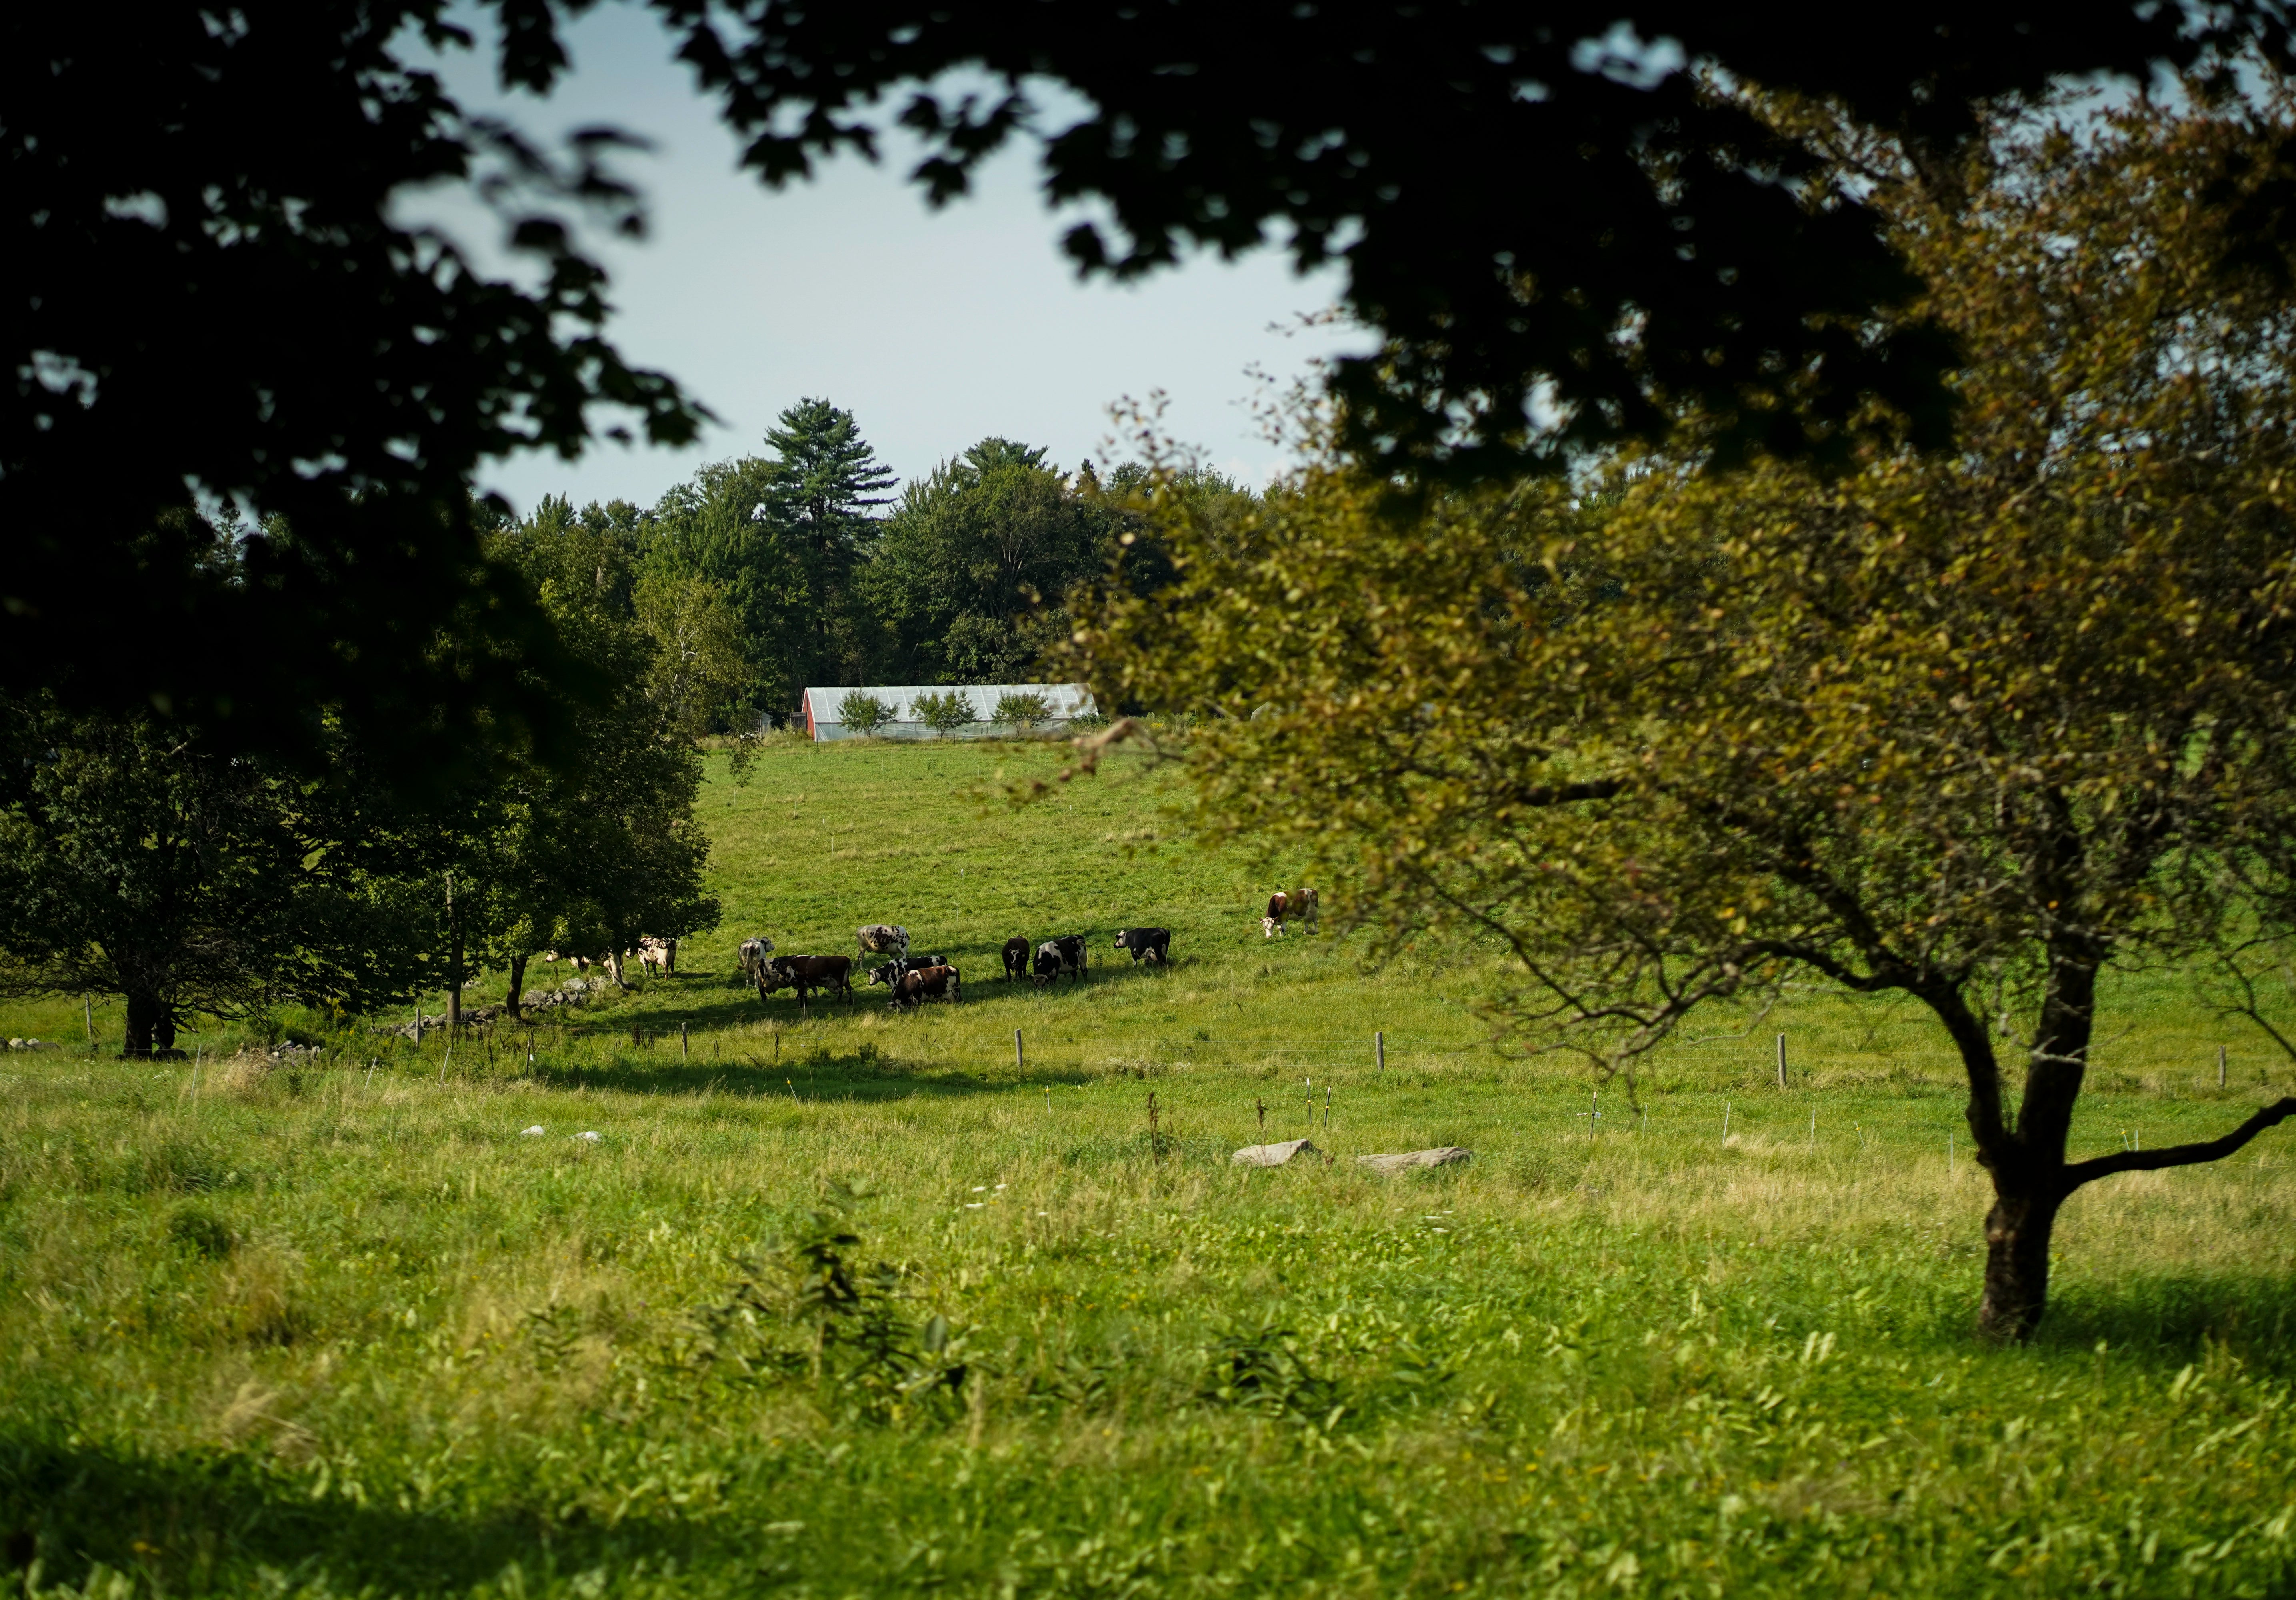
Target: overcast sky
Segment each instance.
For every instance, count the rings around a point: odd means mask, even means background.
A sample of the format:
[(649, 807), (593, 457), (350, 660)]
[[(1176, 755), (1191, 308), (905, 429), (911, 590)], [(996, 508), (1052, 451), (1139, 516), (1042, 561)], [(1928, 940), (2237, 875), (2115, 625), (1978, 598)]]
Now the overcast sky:
[[(530, 134), (554, 137), (577, 126), (609, 121), (652, 138), (654, 151), (622, 161), (647, 193), (652, 230), (644, 244), (589, 241), (612, 274), (613, 338), (632, 362), (669, 372), (723, 420), (696, 448), (680, 453), (603, 444), (577, 464), (530, 454), (484, 474), (522, 511), (545, 493), (650, 503), (701, 462), (754, 452), (778, 411), (804, 396), (823, 396), (852, 411), (883, 460), (906, 479), (993, 433), (1047, 447), (1062, 470), (1110, 456), (1111, 401), (1166, 392), (1166, 431), (1231, 473), (1259, 481), (1282, 463), (1251, 417), (1252, 367), (1286, 380), (1335, 349), (1362, 347), (1365, 335), (1296, 325), (1334, 299), (1334, 277), (1299, 278), (1275, 250), (1228, 266), (1209, 257), (1131, 287), (1078, 283), (1055, 243), (1067, 221), (1042, 203), (1033, 140), (1008, 150), (983, 172), (971, 197), (930, 212), (896, 152), (878, 167), (848, 157), (821, 169), (814, 182), (775, 193), (735, 168), (736, 148), (645, 13), (608, 5), (570, 29), (575, 71), (548, 102), (499, 95), (482, 53), (440, 63), (465, 104), (504, 109)], [(413, 206), (484, 256), (490, 231), (483, 218), (435, 201)]]

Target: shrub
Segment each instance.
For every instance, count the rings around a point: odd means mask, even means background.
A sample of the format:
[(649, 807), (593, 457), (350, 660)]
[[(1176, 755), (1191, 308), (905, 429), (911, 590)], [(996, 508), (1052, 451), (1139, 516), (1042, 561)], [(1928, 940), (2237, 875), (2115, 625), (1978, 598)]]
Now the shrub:
[(941, 737), (950, 736), (956, 729), (977, 721), (968, 696), (956, 689), (920, 696), (911, 706), (912, 715), (935, 731)]
[(1041, 693), (1005, 693), (996, 702), (991, 721), (1021, 734), (1029, 733), (1037, 726), (1051, 720), (1052, 710), (1048, 698)]
[(882, 726), (894, 718), (894, 708), (863, 690), (856, 689), (847, 693), (839, 703), (839, 719), (848, 728), (864, 735), (873, 734)]

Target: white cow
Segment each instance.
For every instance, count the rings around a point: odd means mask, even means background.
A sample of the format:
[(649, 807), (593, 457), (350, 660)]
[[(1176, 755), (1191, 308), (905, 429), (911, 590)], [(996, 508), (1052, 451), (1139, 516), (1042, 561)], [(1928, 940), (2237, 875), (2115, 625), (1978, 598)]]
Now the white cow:
[(775, 949), (774, 941), (763, 935), (742, 940), (739, 948), (740, 968), (751, 983), (763, 984), (767, 958)]

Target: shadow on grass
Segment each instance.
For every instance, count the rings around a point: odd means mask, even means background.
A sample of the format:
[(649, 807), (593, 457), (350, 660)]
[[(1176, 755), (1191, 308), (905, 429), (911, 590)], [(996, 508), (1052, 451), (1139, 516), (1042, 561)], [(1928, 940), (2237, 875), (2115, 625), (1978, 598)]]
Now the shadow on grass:
[(787, 1097), (793, 1093), (802, 1101), (868, 1101), (1039, 1093), (1047, 1087), (1080, 1085), (1095, 1076), (1080, 1070), (1032, 1068), (1023, 1076), (1008, 1071), (971, 1073), (946, 1068), (921, 1069), (879, 1055), (866, 1044), (852, 1054), (837, 1054), (817, 1046), (791, 1049), (776, 1063), (767, 1047), (712, 1061), (678, 1060), (673, 1038), (660, 1065), (642, 1061), (561, 1064), (540, 1060), (519, 1079), (546, 1089), (578, 1088), (637, 1095)]
[(2202, 1358), (2208, 1345), (2219, 1346), (2260, 1371), (2296, 1374), (2296, 1354), (2286, 1336), (2296, 1325), (2296, 1279), (2284, 1276), (2191, 1275), (2128, 1277), (2110, 1284), (2079, 1284), (2054, 1291), (2034, 1346), (2042, 1350), (2091, 1350), (2102, 1340), (2112, 1353), (2176, 1366)]
[(602, 1571), (608, 1583), (642, 1562), (658, 1571), (668, 1560), (690, 1570), (743, 1562), (755, 1571), (758, 1551), (701, 1525), (628, 1519), (609, 1527), (527, 1509), (465, 1517), (329, 1499), (316, 1504), (301, 1490), (227, 1455), (136, 1457), (19, 1434), (0, 1438), (0, 1537), (10, 1565), (21, 1569), (38, 1560), (44, 1593), (58, 1583), (79, 1587), (97, 1563), (142, 1578), (153, 1593), (263, 1593), (265, 1569), (294, 1574), (299, 1586), (327, 1593), (457, 1592), (503, 1578), (514, 1563), (521, 1570), (516, 1589), (548, 1588), (552, 1579)]

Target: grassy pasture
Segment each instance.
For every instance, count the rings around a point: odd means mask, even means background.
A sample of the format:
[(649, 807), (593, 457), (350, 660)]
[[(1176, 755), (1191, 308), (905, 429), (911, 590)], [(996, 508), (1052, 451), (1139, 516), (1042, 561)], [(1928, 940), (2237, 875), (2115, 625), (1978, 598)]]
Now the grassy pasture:
[[(1985, 1190), (1965, 1159), (1950, 1059), (1915, 1012), (1808, 997), (1768, 1017), (1718, 1018), (1645, 1074), (1636, 1110), (1562, 1064), (1502, 1059), (1470, 1013), (1492, 951), (1378, 948), (1371, 937), (1260, 939), (1267, 868), (1193, 849), (1160, 778), (1125, 766), (1019, 813), (999, 804), (1000, 784), (1050, 764), (1042, 751), (955, 743), (775, 748), (745, 787), (714, 780), (705, 800), (727, 923), (633, 996), (557, 1013), (529, 1040), (408, 1043), (295, 1017), (339, 1052), (317, 1066), (259, 1068), (233, 1027), (196, 1037), (203, 1064), (125, 1063), (88, 1049), (77, 1005), (9, 1007), (0, 1030), (67, 1044), (0, 1060), (0, 1542), (33, 1592), (522, 1595), (1775, 1594), (2281, 1594), (2296, 1569), (2296, 1488), (2289, 1465), (2296, 1191), (2281, 1134), (2219, 1167), (2116, 1179), (2082, 1194), (2062, 1224), (2054, 1309), (2034, 1349), (1986, 1353), (1970, 1343)], [(2290, 1075), (2162, 979), (2118, 997), (2075, 1147), (2175, 1142), (2226, 1128)], [(965, 967), (968, 1001), (896, 1017), (866, 989), (852, 1007), (758, 1000), (730, 980), (737, 939), (770, 932), (782, 952), (848, 953), (856, 923), (885, 919)], [(791, 1315), (784, 1241), (806, 1241), (882, 1278), (855, 1317)], [(1090, 931), (1091, 981), (1040, 994), (996, 978), (1005, 937)], [(1478, 1152), (1466, 1169), (1378, 1178), (1351, 1157), (1445, 1143)], [(1226, 1158), (1260, 1133), (1313, 1137), (1334, 1161), (1239, 1171)], [(1140, 971), (1108, 948), (1115, 926), (1171, 926), (1175, 966)], [(838, 1178), (869, 1189), (831, 1227), (809, 1219)], [(1774, 1086), (1773, 1036), (1784, 1030), (1793, 1082)]]

